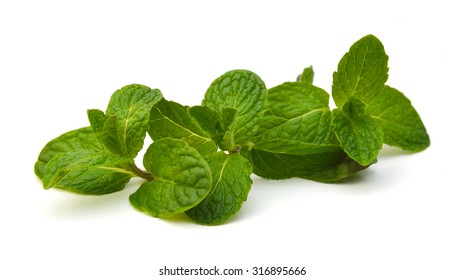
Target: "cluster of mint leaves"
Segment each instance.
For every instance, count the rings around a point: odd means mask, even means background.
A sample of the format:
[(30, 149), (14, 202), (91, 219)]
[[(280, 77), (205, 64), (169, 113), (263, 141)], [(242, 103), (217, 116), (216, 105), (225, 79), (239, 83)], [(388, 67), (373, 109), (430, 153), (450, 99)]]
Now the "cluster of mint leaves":
[[(95, 109), (87, 110), (90, 126), (67, 132), (47, 143), (41, 152), (35, 165), (35, 173), (41, 180), (45, 189), (58, 188), (84, 194), (102, 195), (122, 190), (133, 176), (147, 180), (129, 198), (135, 208), (161, 218), (183, 213), (199, 224), (213, 225), (223, 223), (236, 214), (247, 197), (252, 184), (251, 173), (265, 178), (278, 179), (297, 177), (323, 182), (333, 182), (343, 180), (375, 163), (384, 143), (411, 151), (421, 151), (430, 145), (429, 136), (418, 114), (407, 98), (399, 91), (385, 84), (388, 77), (387, 55), (381, 42), (374, 35), (368, 35), (356, 42), (342, 58), (333, 77), (332, 96), (337, 108), (331, 110), (329, 106), (329, 93), (313, 85), (313, 67), (306, 68), (295, 82), (287, 82), (269, 89), (255, 73), (245, 70), (235, 70), (227, 72), (215, 80), (207, 90), (201, 105), (189, 107), (164, 99), (160, 90), (137, 84), (127, 85), (113, 93), (105, 112)], [(153, 141), (143, 157), (144, 171), (135, 165), (134, 160), (143, 147), (147, 132)]]

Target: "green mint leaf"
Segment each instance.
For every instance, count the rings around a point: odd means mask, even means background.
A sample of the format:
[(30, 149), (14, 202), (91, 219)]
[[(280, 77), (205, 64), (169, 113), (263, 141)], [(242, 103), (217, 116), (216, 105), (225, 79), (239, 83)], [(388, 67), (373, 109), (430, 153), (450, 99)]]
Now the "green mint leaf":
[(214, 225), (223, 223), (237, 213), (241, 207), (242, 203), (246, 200), (252, 184), (250, 177), (252, 171), (252, 167), (248, 161), (242, 156), (238, 154), (227, 154), (223, 152), (218, 152), (206, 159), (212, 172), (212, 189), (208, 195), (196, 206), (185, 212), (187, 216), (196, 222), (200, 224)]
[(188, 108), (189, 115), (193, 117), (202, 130), (207, 132), (211, 135), (219, 134), (221, 122), (220, 122), (220, 115), (213, 110), (205, 106), (193, 106)]
[(419, 115), (412, 105), (409, 99), (399, 91), (386, 85), (381, 94), (370, 103), (366, 109), (366, 113), (369, 114), (378, 121), (384, 132), (384, 143), (392, 146), (396, 146), (406, 150), (417, 151), (425, 150), (430, 144), (430, 139), (425, 127)]
[[(238, 114), (236, 108), (228, 107), (223, 108), (222, 114), (218, 115), (215, 111), (213, 111), (207, 107), (203, 106), (197, 106), (198, 108), (196, 113), (200, 112), (199, 108), (205, 109), (209, 109), (203, 111), (202, 114), (210, 111), (215, 112), (211, 115), (217, 119), (213, 120), (212, 121), (211, 116), (208, 121), (207, 128), (211, 132), (210, 134), (211, 138), (221, 150), (235, 152), (239, 150), (240, 146), (236, 145), (235, 138), (235, 132), (236, 132), (238, 123), (237, 118)], [(201, 117), (200, 115), (195, 118)], [(198, 119), (197, 121), (202, 121)]]
[(211, 171), (207, 163), (199, 152), (195, 149), (189, 146), (187, 142), (178, 139), (164, 138), (155, 141), (151, 144), (146, 153), (143, 160), (145, 168), (153, 174), (153, 181), (142, 184), (140, 188), (130, 196), (130, 201), (133, 206), (156, 217), (168, 217), (185, 211), (195, 206), (208, 194), (211, 189)]
[(152, 108), (148, 132), (151, 138), (154, 140), (165, 138), (171, 138), (184, 140), (192, 147), (199, 151), (203, 155), (217, 151), (217, 146), (210, 136), (190, 114), (190, 110), (187, 106), (183, 106), (175, 102), (162, 99)]
[(366, 105), (361, 101), (355, 98), (352, 98), (344, 104), (342, 109), (335, 109), (333, 112), (334, 133), (339, 141), (341, 146), (348, 155), (363, 166), (371, 165), (376, 159), (379, 151), (382, 147), (383, 141), (383, 133), (382, 129), (374, 119), (365, 113), (365, 109)]
[(281, 139), (274, 139), (274, 140), (263, 143), (258, 144), (253, 147), (258, 149), (282, 153), (295, 154), (315, 154), (324, 153), (337, 152), (342, 151), (341, 147), (337, 144), (325, 143), (312, 143), (297, 141)]
[(253, 172), (257, 175), (261, 177), (273, 179), (285, 179), (294, 177), (298, 177), (323, 182), (334, 182), (346, 179), (366, 168), (349, 158), (343, 150), (338, 145), (328, 144), (316, 144), (288, 141), (276, 140), (263, 145), (254, 147), (247, 153), (247, 157), (253, 166)]
[[(224, 123), (223, 125), (224, 120), (222, 120), (218, 113), (211, 109), (205, 106), (193, 106), (188, 109), (189, 113), (196, 121), (199, 126), (210, 135), (211, 139), (215, 142), (216, 146), (223, 150), (227, 150), (224, 139), (225, 134)], [(229, 121), (224, 121), (227, 123)]]
[(205, 131), (209, 132), (211, 138), (221, 150), (233, 150), (237, 147), (234, 146), (234, 135), (235, 127), (237, 124), (237, 108), (228, 107), (224, 108), (221, 115), (220, 115), (211, 109), (205, 106), (195, 106), (190, 108), (189, 109), (189, 113), (194, 117), (197, 122)]
[(350, 98), (354, 96), (367, 104), (381, 93), (384, 85), (388, 78), (388, 57), (381, 42), (374, 35), (369, 35), (362, 38), (351, 46), (349, 52), (345, 54), (339, 62), (337, 71), (333, 75), (333, 83), (332, 90), (333, 98), (337, 107), (341, 108)]
[(59, 154), (64, 153), (82, 150), (101, 151), (105, 150), (105, 148), (95, 134), (91, 127), (84, 127), (79, 129), (73, 130), (63, 134), (56, 138), (48, 142), (41, 151), (35, 164), (34, 169), (36, 175), (41, 179), (43, 178), (45, 172), (45, 168), (48, 162), (54, 157)]
[(238, 109), (230, 107), (223, 108), (221, 123), (221, 131), (222, 139), (220, 143), (221, 149), (229, 151), (234, 151), (241, 146), (236, 143), (236, 132), (239, 128), (239, 120)]
[(300, 82), (310, 84), (312, 85), (313, 84), (314, 76), (314, 71), (312, 66), (311, 66), (304, 69), (303, 73), (298, 76), (297, 81)]
[(52, 158), (46, 165), (43, 178), (43, 185), (46, 190), (52, 187), (65, 189), (76, 193), (100, 195), (101, 194), (106, 194), (122, 190), (127, 183), (134, 175), (131, 171), (131, 160), (103, 151), (80, 150), (59, 154)]
[(87, 112), (88, 118), (91, 125), (96, 135), (100, 135), (106, 122), (108, 118), (103, 111), (96, 109), (88, 109)]
[[(254, 135), (259, 127), (258, 123), (264, 107), (267, 97), (267, 90), (263, 81), (257, 75), (250, 71), (244, 70), (234, 70), (225, 73), (214, 81), (208, 89), (203, 100), (202, 105), (210, 108), (217, 112), (221, 119), (229, 121), (228, 125), (223, 123), (223, 127), (227, 128), (228, 135), (225, 142), (232, 142), (232, 147), (227, 147), (228, 150), (235, 150), (236, 146), (240, 146), (245, 145), (252, 141)], [(232, 110), (226, 108), (232, 108), (237, 110), (235, 118), (231, 123), (230, 118)]]
[(261, 143), (271, 141), (275, 139), (281, 139), (313, 143), (326, 143), (332, 138), (331, 123), (331, 112), (329, 106), (329, 94), (323, 90), (313, 85), (297, 82), (288, 82), (268, 90), (269, 94), (265, 112), (260, 123), (259, 129), (255, 136), (255, 143)]
[(102, 141), (113, 153), (130, 158), (135, 158), (137, 154), (142, 148), (148, 127), (150, 116), (150, 111), (155, 104), (163, 97), (159, 90), (136, 84), (132, 84), (124, 87), (116, 91), (112, 96), (106, 111), (107, 120), (104, 125), (102, 135), (103, 133)]
[(102, 142), (105, 146), (109, 150), (114, 153), (126, 157), (130, 157), (123, 145), (124, 144), (122, 141), (121, 136), (124, 132), (121, 132), (121, 128), (118, 124), (118, 120), (117, 116), (111, 115), (113, 116), (107, 116), (106, 120), (101, 130), (96, 133), (100, 138)]

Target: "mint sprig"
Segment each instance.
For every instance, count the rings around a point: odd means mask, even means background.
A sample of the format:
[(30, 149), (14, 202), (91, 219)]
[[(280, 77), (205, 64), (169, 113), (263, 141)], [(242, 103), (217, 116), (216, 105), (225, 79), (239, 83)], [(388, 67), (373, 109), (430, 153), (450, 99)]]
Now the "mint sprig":
[[(323, 182), (333, 182), (345, 180), (375, 163), (384, 143), (411, 151), (422, 151), (430, 145), (430, 139), (418, 113), (404, 94), (385, 84), (388, 78), (388, 57), (381, 42), (374, 35), (368, 35), (356, 42), (342, 58), (333, 77), (332, 95), (336, 108), (329, 108), (330, 94), (313, 84), (314, 72), (312, 67), (307, 67), (295, 82), (287, 82), (268, 89), (258, 75), (248, 70), (235, 70), (227, 72), (213, 81), (200, 105), (190, 107), (165, 99), (159, 90), (136, 84), (125, 86), (112, 95), (106, 111), (91, 109), (87, 111), (90, 126), (67, 132), (47, 143), (40, 153), (34, 169), (45, 189), (58, 188), (82, 194), (102, 195), (122, 190), (132, 177), (140, 177), (146, 180), (128, 199), (134, 207), (155, 217), (164, 218), (183, 213), (198, 224), (213, 225), (224, 223), (236, 214), (246, 200), (252, 185), (251, 173), (265, 178), (282, 179), (297, 177)], [(135, 164), (134, 159), (142, 149), (147, 132), (152, 141), (143, 158), (143, 170)]]

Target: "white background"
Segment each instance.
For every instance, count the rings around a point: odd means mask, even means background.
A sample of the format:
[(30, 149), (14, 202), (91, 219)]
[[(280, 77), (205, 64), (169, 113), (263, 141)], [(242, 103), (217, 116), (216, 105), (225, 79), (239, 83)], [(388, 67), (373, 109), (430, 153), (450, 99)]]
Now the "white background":
[[(2, 1), (0, 5), (1, 182), (0, 199), (0, 279), (206, 279), (198, 277), (160, 277), (157, 271), (165, 266), (239, 268), (252, 270), (252, 266), (305, 266), (308, 273), (305, 277), (284, 278), (321, 280), (344, 279), (464, 279), (464, 208), (462, 112), (464, 50), (462, 8), (458, 1), (199, 1)], [(313, 65), (316, 73), (315, 84), (330, 92), (332, 74), (342, 56), (354, 42), (368, 34), (374, 34), (382, 41), (389, 56), (390, 77), (388, 83), (404, 92), (421, 115), (431, 137), (432, 145), (424, 152), (411, 154), (387, 147), (380, 153), (379, 162), (347, 183), (321, 184), (304, 180), (269, 181), (253, 177), (254, 185), (239, 214), (225, 225), (213, 227), (198, 226), (183, 218), (160, 220), (138, 212), (129, 203), (128, 196), (137, 189), (137, 182), (132, 183), (123, 191), (105, 196), (82, 196), (55, 190), (44, 191), (33, 172), (34, 162), (46, 142), (66, 131), (87, 125), (86, 110), (92, 108), (105, 109), (110, 96), (117, 89), (129, 83), (141, 83), (161, 90), (166, 98), (188, 105), (199, 104), (209, 84), (225, 71), (242, 67), (254, 71), (271, 87), (295, 78), (305, 66)], [(235, 279), (285, 279), (281, 277), (254, 277), (250, 276)]]

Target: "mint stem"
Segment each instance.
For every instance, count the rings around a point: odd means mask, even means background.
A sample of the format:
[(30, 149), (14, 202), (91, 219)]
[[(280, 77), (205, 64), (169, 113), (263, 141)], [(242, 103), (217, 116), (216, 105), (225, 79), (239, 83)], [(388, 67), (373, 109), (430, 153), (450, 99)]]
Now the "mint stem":
[(153, 180), (153, 177), (149, 172), (142, 170), (135, 165), (136, 164), (131, 164), (131, 171), (136, 175), (140, 177), (149, 181)]

